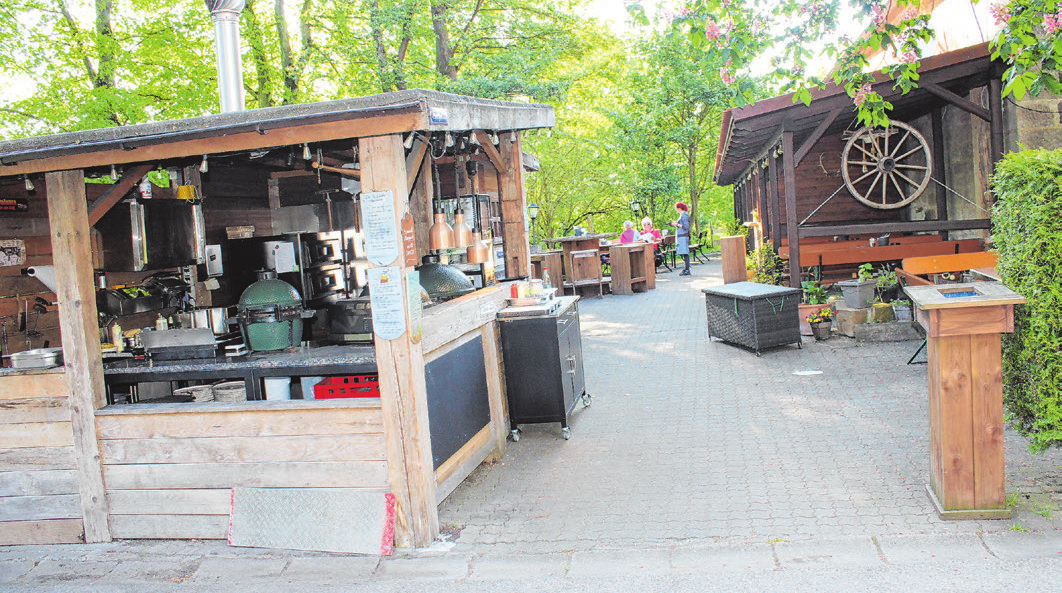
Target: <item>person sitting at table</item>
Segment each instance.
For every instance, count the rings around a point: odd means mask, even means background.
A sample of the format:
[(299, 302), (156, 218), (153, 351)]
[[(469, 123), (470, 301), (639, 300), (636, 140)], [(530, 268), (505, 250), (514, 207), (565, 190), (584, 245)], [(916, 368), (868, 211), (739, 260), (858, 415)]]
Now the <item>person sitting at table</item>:
[(640, 239), (647, 242), (658, 243), (661, 241), (662, 237), (660, 230), (653, 228), (652, 221), (649, 217), (645, 217), (641, 221), (642, 230), (640, 232)]
[(633, 227), (634, 223), (627, 219), (623, 224), (624, 229), (621, 234), (618, 242), (622, 244), (625, 243), (632, 243), (639, 237)]

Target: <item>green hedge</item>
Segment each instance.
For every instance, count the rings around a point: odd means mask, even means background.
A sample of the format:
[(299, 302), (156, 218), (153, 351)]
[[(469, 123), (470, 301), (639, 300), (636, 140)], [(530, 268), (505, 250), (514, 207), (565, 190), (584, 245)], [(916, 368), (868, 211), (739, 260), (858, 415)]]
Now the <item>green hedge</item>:
[(1032, 438), (1030, 449), (1038, 453), (1052, 447), (1062, 447), (1062, 285), (1062, 150), (1050, 151), (1037, 150), (1009, 154), (998, 165), (993, 180), (993, 191), (997, 199), (993, 214), (994, 235), (999, 254), (998, 270), (1004, 284), (1027, 298), (1027, 304), (1015, 307), (1015, 333), (1003, 336), (1004, 401), (1009, 421), (1021, 434)]

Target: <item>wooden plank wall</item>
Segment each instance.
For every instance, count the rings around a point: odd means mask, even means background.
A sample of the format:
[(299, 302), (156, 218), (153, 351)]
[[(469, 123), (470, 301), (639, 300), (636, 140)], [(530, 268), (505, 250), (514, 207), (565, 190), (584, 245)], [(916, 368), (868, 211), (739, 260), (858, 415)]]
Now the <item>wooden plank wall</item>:
[(39, 373), (0, 377), (3, 387), (0, 391), (0, 545), (74, 543), (82, 542), (83, 532), (82, 514), (75, 465), (71, 419), (64, 373)]
[[(841, 173), (841, 158), (845, 141), (838, 135), (821, 137), (796, 169), (797, 221), (801, 221), (845, 183)], [(846, 189), (842, 190), (805, 224), (809, 225), (833, 222), (885, 222), (902, 220), (904, 208), (896, 210), (882, 210), (868, 207), (855, 199)], [(786, 216), (784, 200), (780, 200), (779, 217), (784, 221)], [(783, 181), (779, 182), (778, 196), (784, 195)]]
[(351, 400), (329, 405), (318, 402), (206, 404), (200, 406), (156, 404), (142, 413), (101, 413), (97, 418), (104, 475), (110, 507), (110, 527), (114, 538), (179, 539), (226, 539), (232, 487), (289, 488), (328, 488), (332, 487), (389, 489), (382, 416), (378, 400)]

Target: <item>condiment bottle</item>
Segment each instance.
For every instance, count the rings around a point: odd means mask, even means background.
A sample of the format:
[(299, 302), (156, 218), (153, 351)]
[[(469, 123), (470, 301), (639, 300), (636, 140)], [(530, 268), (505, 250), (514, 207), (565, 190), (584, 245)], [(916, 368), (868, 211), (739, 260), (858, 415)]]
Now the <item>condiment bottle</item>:
[(551, 283), (550, 274), (549, 276), (548, 268), (543, 268), (543, 277), (542, 275), (543, 287), (544, 289), (548, 289), (552, 288)]
[(115, 347), (115, 353), (121, 353), (124, 349), (124, 344), (122, 328), (118, 323), (115, 323), (110, 327), (111, 341)]

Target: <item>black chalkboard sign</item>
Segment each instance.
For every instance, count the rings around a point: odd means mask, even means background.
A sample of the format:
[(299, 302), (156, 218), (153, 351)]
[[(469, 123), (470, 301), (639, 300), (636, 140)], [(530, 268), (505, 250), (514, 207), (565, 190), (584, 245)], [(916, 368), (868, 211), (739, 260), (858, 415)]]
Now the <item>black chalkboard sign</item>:
[(478, 336), (427, 364), (425, 372), (430, 434), (434, 469), (438, 468), (490, 422), (490, 409), (482, 342), (482, 338)]

